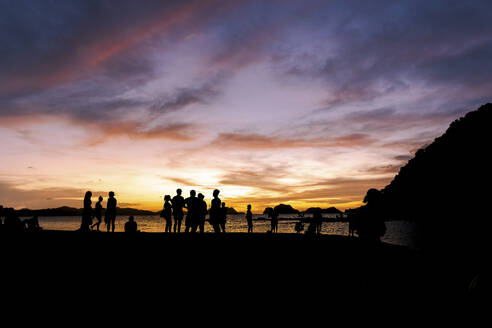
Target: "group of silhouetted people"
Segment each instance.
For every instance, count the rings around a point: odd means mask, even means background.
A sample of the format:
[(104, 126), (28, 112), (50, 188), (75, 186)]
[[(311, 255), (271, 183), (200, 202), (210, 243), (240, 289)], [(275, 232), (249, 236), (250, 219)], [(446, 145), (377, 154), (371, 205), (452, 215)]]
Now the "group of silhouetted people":
[[(213, 197), (210, 209), (208, 210), (207, 204), (204, 200), (204, 195), (200, 192), (197, 197), (195, 190), (191, 190), (188, 198), (184, 199), (181, 189), (176, 189), (177, 194), (171, 199), (170, 195), (165, 195), (163, 209), (160, 216), (166, 221), (165, 232), (171, 233), (171, 229), (175, 233), (180, 233), (183, 219), (185, 219), (185, 233), (193, 233), (198, 232), (203, 233), (205, 229), (206, 215), (209, 212), (209, 222), (212, 226), (215, 233), (226, 233), (227, 209), (225, 203), (220, 201), (219, 195), (220, 191), (216, 189), (213, 193)], [(184, 212), (183, 208), (187, 210), (186, 218), (184, 218)], [(174, 217), (174, 225), (172, 229), (172, 220)]]
[[(81, 226), (79, 230), (84, 232), (93, 230), (94, 228), (99, 231), (102, 221), (103, 211), (104, 213), (104, 219), (108, 232), (111, 230), (113, 233), (115, 229), (115, 223), (117, 211), (117, 201), (114, 194), (112, 191), (108, 193), (108, 198), (105, 211), (102, 205), (103, 197), (99, 195), (98, 201), (96, 204), (94, 210), (92, 207), (92, 201), (91, 199), (92, 195), (92, 191), (87, 191), (84, 198), (83, 205), (82, 219)], [(98, 220), (94, 223), (92, 222), (94, 219)]]
[[(196, 190), (191, 190), (188, 198), (183, 198), (181, 189), (177, 189), (175, 197), (165, 194), (163, 208), (160, 215), (165, 221), (164, 232), (169, 233), (180, 233), (183, 219), (185, 227), (184, 233), (204, 233), (207, 213), (209, 217), (209, 222), (215, 233), (226, 233), (227, 208), (219, 197), (220, 192), (217, 188), (213, 192), (213, 197), (209, 209), (202, 193), (196, 194)], [(356, 210), (350, 211), (348, 216), (349, 226), (349, 235), (358, 234), (359, 238), (370, 243), (379, 242), (381, 237), (386, 233), (386, 227), (384, 221), (381, 217), (380, 191), (371, 188), (363, 201), (367, 204)], [(109, 192), (105, 210), (102, 205), (103, 197), (99, 196), (94, 208), (92, 208), (92, 192), (87, 190), (83, 203), (82, 221), (79, 231), (99, 231), (103, 216), (107, 231), (115, 232), (115, 223), (117, 212), (117, 202), (114, 192)], [(0, 207), (0, 232), (33, 232), (42, 230), (37, 216), (22, 220), (17, 216), (14, 209)], [(321, 211), (314, 211), (305, 234), (321, 234), (323, 220)], [(278, 211), (270, 207), (267, 214), (270, 219), (271, 227), (270, 233), (278, 233)], [(124, 227), (125, 232), (139, 232), (138, 227), (133, 216), (130, 216)], [(251, 211), (251, 205), (248, 205), (245, 216), (249, 233), (253, 233), (253, 215)], [(294, 229), (298, 233), (304, 230), (304, 218), (301, 216)], [(186, 218), (183, 212), (186, 208)]]
[[(12, 233), (29, 232), (34, 232), (41, 231), (42, 229), (39, 224), (38, 216), (21, 220), (13, 208), (3, 208), (3, 206), (0, 206), (0, 232)], [(4, 220), (1, 218), (4, 217)]]

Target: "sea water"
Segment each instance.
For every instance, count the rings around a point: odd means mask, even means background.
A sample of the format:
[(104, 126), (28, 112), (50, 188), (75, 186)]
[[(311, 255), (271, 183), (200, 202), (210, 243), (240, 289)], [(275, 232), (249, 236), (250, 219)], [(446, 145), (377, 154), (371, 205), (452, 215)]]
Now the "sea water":
[[(414, 226), (411, 222), (395, 221), (386, 222), (387, 231), (381, 240), (387, 243), (407, 246), (413, 248), (417, 248), (415, 242), (415, 231)], [(46, 230), (76, 230), (80, 228), (81, 221), (81, 217), (73, 216), (65, 217), (39, 217), (39, 222), (41, 227)], [(157, 215), (152, 216), (135, 216), (135, 220), (138, 225), (138, 229), (143, 232), (164, 232), (165, 221)], [(227, 215), (226, 232), (247, 232), (247, 223), (244, 214)], [(349, 235), (348, 223), (344, 222), (324, 222), (322, 225), (322, 234), (335, 235)], [(270, 228), (270, 221), (266, 220), (255, 220), (266, 216), (253, 214), (254, 233), (266, 233)], [(295, 233), (294, 227), (297, 221), (286, 221), (280, 220), (278, 226), (279, 233)], [(128, 216), (117, 216), (115, 224), (115, 231), (124, 231), (124, 224), (128, 221)], [(212, 227), (207, 221), (205, 227), (205, 232), (209, 233), (214, 231)], [(281, 218), (290, 218), (295, 219), (298, 215), (282, 215)], [(100, 226), (100, 231), (107, 231), (103, 221)], [(184, 219), (181, 229), (184, 232)], [(307, 229), (307, 223), (304, 228)]]

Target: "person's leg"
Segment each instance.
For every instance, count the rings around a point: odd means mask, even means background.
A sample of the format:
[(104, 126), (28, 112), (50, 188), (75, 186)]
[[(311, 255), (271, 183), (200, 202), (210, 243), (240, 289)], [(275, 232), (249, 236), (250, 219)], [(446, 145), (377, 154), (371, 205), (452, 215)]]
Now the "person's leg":
[(115, 218), (114, 216), (111, 220), (112, 226), (112, 232), (116, 231), (115, 230)]

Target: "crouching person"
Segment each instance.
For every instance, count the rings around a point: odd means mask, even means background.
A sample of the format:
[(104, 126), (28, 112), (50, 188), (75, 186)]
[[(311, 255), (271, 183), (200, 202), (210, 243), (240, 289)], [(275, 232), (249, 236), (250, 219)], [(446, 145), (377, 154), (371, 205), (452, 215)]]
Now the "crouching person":
[(125, 224), (124, 229), (126, 233), (132, 233), (139, 232), (139, 230), (137, 230), (137, 224), (135, 221), (133, 216), (130, 216), (128, 220)]

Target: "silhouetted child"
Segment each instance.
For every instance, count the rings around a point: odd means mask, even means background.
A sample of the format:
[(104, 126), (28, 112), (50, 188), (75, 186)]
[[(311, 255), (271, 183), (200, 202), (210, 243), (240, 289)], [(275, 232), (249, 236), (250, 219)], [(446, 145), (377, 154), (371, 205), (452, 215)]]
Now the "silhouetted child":
[(227, 209), (225, 205), (225, 202), (222, 202), (221, 212), (220, 216), (220, 220), (219, 223), (223, 233), (227, 232), (226, 231), (227, 212)]
[(107, 201), (107, 206), (105, 216), (105, 222), (107, 226), (107, 231), (109, 232), (111, 227), (113, 233), (115, 229), (116, 209), (117, 205), (117, 201), (114, 197), (114, 192), (110, 191), (108, 195), (109, 195), (109, 197)]
[(300, 221), (298, 221), (295, 226), (295, 230), (297, 234), (300, 234), (304, 229), (304, 223)]
[(130, 216), (128, 221), (125, 224), (124, 229), (126, 233), (132, 233), (139, 232), (137, 229), (137, 224), (134, 220), (134, 217), (132, 216)]
[(164, 199), (165, 201), (161, 215), (165, 220), (166, 221), (165, 232), (167, 232), (171, 233), (172, 223), (172, 208), (171, 199), (170, 195), (165, 195)]
[(102, 210), (103, 210), (101, 202), (103, 201), (103, 197), (101, 196), (99, 196), (98, 201), (95, 206), (94, 211), (94, 218), (98, 219), (97, 220), (97, 222), (91, 225), (91, 229), (93, 230), (95, 225), (97, 227), (97, 231), (99, 231), (100, 225), (102, 221)]
[(246, 220), (247, 218), (248, 228), (248, 233), (253, 233), (253, 222), (252, 218), (251, 205), (247, 205)]

